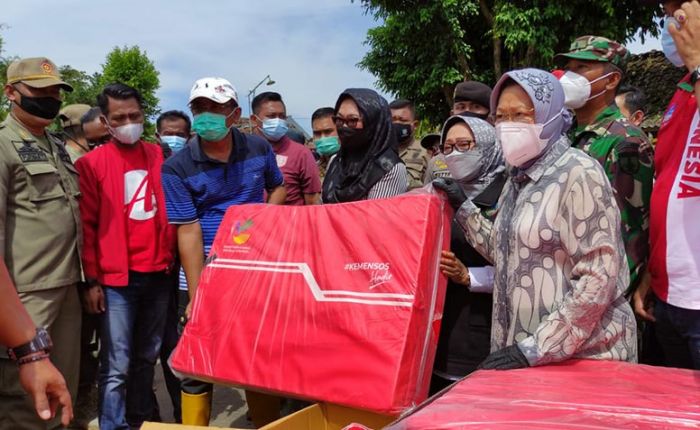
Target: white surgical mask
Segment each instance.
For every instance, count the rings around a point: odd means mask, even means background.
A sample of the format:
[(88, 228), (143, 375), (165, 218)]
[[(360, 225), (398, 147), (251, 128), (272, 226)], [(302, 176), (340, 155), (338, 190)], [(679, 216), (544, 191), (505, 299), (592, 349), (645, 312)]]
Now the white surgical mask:
[(546, 124), (530, 124), (518, 122), (508, 121), (501, 122), (496, 125), (496, 136), (502, 148), (505, 160), (510, 166), (519, 167), (540, 155), (546, 147), (549, 140), (541, 138), (542, 131), (546, 126), (561, 114), (553, 116)]
[(468, 150), (463, 152), (453, 149), (453, 151), (444, 158), (452, 177), (457, 181), (463, 183), (468, 183), (478, 178), (481, 171), (481, 152), (477, 149)]
[(605, 90), (591, 97), (591, 85), (611, 75), (613, 72), (604, 75), (592, 81), (589, 81), (583, 76), (571, 71), (567, 71), (560, 79), (560, 83), (563, 88), (565, 96), (565, 106), (570, 109), (578, 109), (584, 106), (587, 102), (604, 94), (607, 91)]
[(135, 144), (139, 140), (143, 133), (143, 123), (130, 123), (114, 128), (110, 127), (109, 131), (120, 143), (127, 144)]
[(674, 17), (666, 17), (661, 33), (661, 40), (663, 53), (668, 60), (677, 67), (684, 67), (684, 62), (679, 53), (672, 37), (669, 31), (669, 26), (674, 25), (679, 29), (679, 25), (677, 21)]

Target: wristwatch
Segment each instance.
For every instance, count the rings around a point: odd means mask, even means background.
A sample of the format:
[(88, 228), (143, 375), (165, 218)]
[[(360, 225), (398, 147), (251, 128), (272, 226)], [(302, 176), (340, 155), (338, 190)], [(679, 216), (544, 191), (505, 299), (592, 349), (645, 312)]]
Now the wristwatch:
[(7, 352), (10, 359), (17, 361), (21, 360), (22, 358), (35, 353), (41, 352), (47, 354), (50, 352), (53, 346), (49, 333), (43, 328), (37, 328), (35, 337), (29, 342), (13, 348), (8, 348)]
[(693, 86), (697, 83), (700, 78), (700, 65), (693, 70), (692, 71), (690, 77), (690, 82)]

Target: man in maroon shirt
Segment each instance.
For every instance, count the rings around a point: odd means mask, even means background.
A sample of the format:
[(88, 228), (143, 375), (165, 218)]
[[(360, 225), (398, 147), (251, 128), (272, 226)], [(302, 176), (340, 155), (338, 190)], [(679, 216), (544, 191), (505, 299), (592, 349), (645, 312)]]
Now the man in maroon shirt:
[(271, 145), (276, 156), (277, 164), (284, 176), (284, 181), (287, 194), (285, 202), (286, 205), (311, 205), (320, 203), (321, 182), (318, 167), (312, 153), (308, 148), (293, 141), (286, 136), (288, 129), (286, 107), (280, 95), (274, 92), (264, 92), (255, 97), (252, 103), (253, 114), (251, 118), (256, 133), (264, 137)]

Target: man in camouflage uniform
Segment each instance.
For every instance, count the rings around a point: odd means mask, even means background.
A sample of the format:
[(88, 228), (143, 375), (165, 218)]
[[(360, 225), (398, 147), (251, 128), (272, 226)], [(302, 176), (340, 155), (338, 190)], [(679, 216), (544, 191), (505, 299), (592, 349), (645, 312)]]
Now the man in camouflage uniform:
[[(575, 110), (577, 124), (572, 130), (572, 141), (574, 146), (581, 149), (602, 164), (612, 185), (621, 214), (623, 235), (631, 278), (630, 290), (636, 288), (641, 281), (648, 282), (646, 273), (649, 254), (649, 217), (650, 199), (653, 181), (653, 149), (643, 131), (631, 123), (620, 111), (615, 102), (616, 92), (624, 76), (625, 64), (629, 56), (627, 49), (619, 43), (602, 37), (586, 36), (574, 40), (569, 53), (558, 54), (557, 59), (565, 63), (566, 74), (561, 78), (567, 97), (567, 105)], [(575, 89), (576, 85), (587, 89), (583, 94)]]
[[(54, 63), (45, 58), (27, 58), (9, 64), (4, 94), (11, 103), (10, 114), (0, 125), (0, 251), (23, 304), (37, 326), (45, 328), (51, 336), (54, 346), (50, 358), (63, 375), (74, 399), (76, 393), (80, 355), (81, 308), (76, 285), (82, 279), (80, 253), (82, 242), (82, 232), (78, 202), (79, 193), (77, 174), (61, 139), (45, 130), (58, 114), (61, 104), (61, 90), (72, 91), (71, 87), (62, 80)], [(0, 348), (0, 430), (41, 430), (63, 427), (57, 418), (45, 423), (36, 415), (31, 399), (25, 394), (19, 383), (17, 363), (8, 359), (4, 348)]]
[(422, 187), (428, 163), (428, 157), (427, 152), (414, 137), (415, 130), (418, 124), (413, 103), (407, 100), (395, 100), (389, 105), (392, 115), (392, 120), (399, 144), (398, 150), (399, 156), (406, 166), (407, 172), (409, 175), (409, 190), (416, 188)]

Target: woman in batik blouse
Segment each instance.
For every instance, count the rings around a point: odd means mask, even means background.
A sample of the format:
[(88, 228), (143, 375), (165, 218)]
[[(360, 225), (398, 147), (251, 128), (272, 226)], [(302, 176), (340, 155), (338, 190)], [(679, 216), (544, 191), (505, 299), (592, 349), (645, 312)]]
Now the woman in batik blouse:
[(456, 210), (456, 218), (471, 244), (494, 264), (495, 272), (491, 353), (480, 367), (486, 369), (509, 369), (548, 364), (574, 358), (637, 361), (636, 324), (631, 308), (623, 296), (629, 277), (620, 229), (620, 216), (611, 187), (600, 165), (581, 151), (571, 148), (565, 133), (571, 125), (570, 114), (565, 110), (563, 88), (552, 74), (536, 69), (523, 69), (506, 73), (498, 82), (492, 94), (491, 111), (496, 113), (496, 133), (511, 173), (499, 201), (499, 213), (493, 222), (489, 221), (453, 180), (436, 180), (435, 186), (445, 191)]

